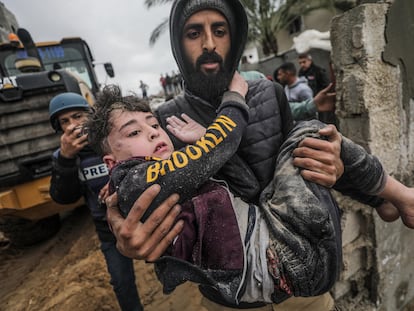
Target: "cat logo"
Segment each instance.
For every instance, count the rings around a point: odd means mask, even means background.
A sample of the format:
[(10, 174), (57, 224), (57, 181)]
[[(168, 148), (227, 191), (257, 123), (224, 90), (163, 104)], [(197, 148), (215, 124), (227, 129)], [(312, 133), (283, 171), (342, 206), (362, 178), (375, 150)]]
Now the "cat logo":
[(17, 87), (16, 76), (11, 76), (13, 77), (6, 77), (0, 78), (0, 90), (5, 89), (13, 88)]

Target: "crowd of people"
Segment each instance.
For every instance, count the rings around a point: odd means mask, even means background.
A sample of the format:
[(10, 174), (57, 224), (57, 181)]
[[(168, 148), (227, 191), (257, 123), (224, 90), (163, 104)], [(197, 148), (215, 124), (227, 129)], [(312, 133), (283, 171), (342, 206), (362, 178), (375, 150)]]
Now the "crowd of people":
[(165, 99), (169, 99), (179, 94), (183, 91), (182, 82), (182, 77), (180, 73), (175, 73), (173, 70), (170, 76), (167, 72), (165, 75), (161, 74), (159, 80), (162, 87), (164, 94)]
[[(61, 134), (61, 147), (52, 155), (54, 161), (50, 192), (53, 199), (63, 204), (71, 203), (84, 196), (92, 215), (115, 293), (122, 310), (143, 310), (135, 283), (132, 259), (154, 262), (165, 293), (170, 293), (184, 281), (199, 283), (203, 308), (210, 311), (242, 309), (265, 310), (334, 310), (335, 303), (329, 292), (336, 280), (341, 264), (340, 212), (329, 191), (333, 188), (361, 202), (372, 206), (384, 221), (393, 221), (400, 217), (407, 227), (414, 228), (414, 189), (404, 186), (386, 173), (378, 159), (340, 134), (335, 127), (315, 120), (294, 123), (292, 104), (312, 104), (316, 112), (334, 108), (329, 81), (320, 82), (309, 55), (299, 58), (301, 83), (294, 64), (278, 67), (275, 76), (284, 86), (264, 78), (245, 78), (236, 72), (247, 40), (248, 22), (243, 5), (239, 1), (177, 0), (173, 3), (169, 20), (172, 52), (179, 68), (179, 74), (161, 75), (160, 80), (167, 102), (152, 111), (146, 102), (132, 96), (124, 97), (116, 86), (104, 89), (92, 112), (83, 97), (69, 92), (59, 95), (50, 101), (50, 119), (52, 127)], [(307, 86), (306, 97), (294, 96), (292, 89)]]

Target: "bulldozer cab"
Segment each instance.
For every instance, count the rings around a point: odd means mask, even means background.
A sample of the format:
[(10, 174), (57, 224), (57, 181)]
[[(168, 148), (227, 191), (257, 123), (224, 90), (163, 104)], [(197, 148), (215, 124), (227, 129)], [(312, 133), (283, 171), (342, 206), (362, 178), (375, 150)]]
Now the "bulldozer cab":
[(85, 82), (92, 92), (95, 93), (99, 90), (99, 84), (95, 73), (92, 54), (86, 42), (80, 38), (67, 38), (57, 42), (45, 42), (36, 44), (37, 51), (39, 58), (31, 56), (25, 47), (20, 44), (17, 46), (12, 43), (7, 43), (0, 45), (0, 65), (2, 77), (16, 77), (25, 73), (43, 71), (51, 71), (64, 69)]
[[(17, 35), (19, 42), (16, 38), (0, 45), (0, 231), (12, 231), (7, 227), (11, 222), (9, 216), (14, 216), (31, 221), (38, 221), (56, 216), (60, 211), (71, 209), (80, 204), (68, 205), (60, 205), (52, 201), (48, 192), (50, 181), (52, 165), (52, 153), (59, 147), (60, 138), (51, 127), (48, 108), (50, 100), (55, 96), (64, 92), (75, 92), (85, 97), (89, 104), (93, 105), (95, 96), (100, 87), (94, 67), (94, 60), (88, 44), (80, 38), (65, 38), (60, 41), (34, 43), (29, 33), (23, 29), (19, 29)], [(114, 72), (111, 63), (104, 63), (108, 76), (113, 76)]]

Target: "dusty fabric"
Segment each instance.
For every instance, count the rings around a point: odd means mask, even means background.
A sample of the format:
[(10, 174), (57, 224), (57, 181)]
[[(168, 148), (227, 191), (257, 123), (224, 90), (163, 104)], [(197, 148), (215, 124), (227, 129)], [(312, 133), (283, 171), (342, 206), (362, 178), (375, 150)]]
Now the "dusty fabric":
[(272, 295), (274, 291), (274, 283), (267, 266), (266, 250), (269, 245), (269, 230), (265, 219), (257, 206), (253, 205), (249, 205), (249, 209), (254, 209), (254, 213), (256, 214), (256, 219), (254, 231), (251, 235), (249, 240), (245, 242), (246, 254), (247, 270), (245, 274), (245, 283), (243, 295), (241, 296), (240, 301), (250, 303), (260, 301), (271, 303), (272, 301)]
[[(163, 285), (163, 293), (170, 293), (179, 285), (186, 281), (190, 281), (216, 288), (225, 301), (237, 302), (240, 289), (243, 282), (246, 266), (243, 238), (238, 227), (238, 221), (233, 210), (231, 199), (226, 189), (216, 183), (208, 183), (200, 189), (200, 194), (183, 204), (183, 211), (178, 218), (186, 221), (184, 228), (177, 239), (164, 256), (157, 260), (155, 266), (158, 277)], [(193, 241), (192, 245), (189, 245), (189, 241)]]
[[(292, 165), (292, 152), (300, 141), (307, 137), (323, 139), (317, 132), (326, 125), (316, 120), (298, 123), (289, 135), (282, 147), (278, 158), (273, 180), (264, 190), (261, 196), (259, 205), (268, 221), (271, 240), (271, 259), (275, 261), (273, 274), (275, 281), (274, 302), (280, 302), (292, 295), (305, 297), (318, 295), (328, 291), (333, 285), (338, 277), (342, 261), (342, 251), (340, 217), (340, 210), (332, 197), (329, 189), (304, 180), (300, 174), (300, 169)], [(368, 196), (378, 194), (383, 188), (385, 184), (385, 173), (378, 159), (369, 154), (361, 147), (344, 137), (342, 145), (341, 156), (347, 171), (347, 183), (359, 189)]]
[(271, 239), (270, 247), (275, 255), (280, 270), (275, 272), (275, 292), (273, 296), (275, 302), (280, 302), (291, 296), (316, 296), (328, 291), (333, 285), (338, 277), (342, 261), (342, 250), (339, 209), (330, 192), (327, 188), (306, 181), (301, 177), (299, 169), (292, 165), (292, 151), (304, 137), (319, 137), (318, 130), (324, 125), (319, 122), (302, 122), (294, 128), (285, 142), (282, 146), (278, 159), (273, 180), (263, 192), (260, 199), (260, 206), (268, 222)]
[[(369, 205), (373, 207), (377, 207), (385, 201), (377, 196), (384, 188), (385, 186), (387, 175), (383, 167), (378, 158), (366, 152), (364, 148), (354, 143), (345, 137), (343, 136), (341, 148), (341, 158), (344, 164), (344, 174), (336, 183), (333, 188), (345, 195), (347, 195), (360, 202)], [(355, 189), (359, 189), (359, 191), (355, 191)]]

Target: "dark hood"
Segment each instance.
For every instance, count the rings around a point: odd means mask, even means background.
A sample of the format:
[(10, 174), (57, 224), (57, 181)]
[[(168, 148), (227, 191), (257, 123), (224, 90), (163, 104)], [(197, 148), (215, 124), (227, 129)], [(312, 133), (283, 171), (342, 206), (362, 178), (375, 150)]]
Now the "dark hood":
[(169, 21), (171, 46), (174, 57), (185, 82), (189, 77), (189, 68), (187, 68), (184, 59), (185, 55), (182, 49), (181, 36), (183, 29), (185, 23), (192, 14), (204, 9), (213, 9), (218, 11), (226, 17), (230, 27), (231, 37), (231, 50), (226, 60), (226, 69), (233, 74), (237, 68), (247, 40), (248, 24), (247, 17), (243, 5), (237, 0), (175, 0), (172, 6)]

